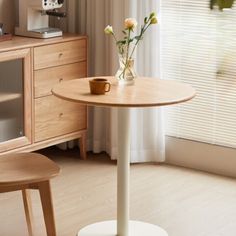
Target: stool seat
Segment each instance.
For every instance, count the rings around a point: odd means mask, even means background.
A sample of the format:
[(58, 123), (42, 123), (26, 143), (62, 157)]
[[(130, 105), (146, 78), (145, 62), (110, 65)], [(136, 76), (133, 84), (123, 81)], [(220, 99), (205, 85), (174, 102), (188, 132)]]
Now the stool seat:
[(61, 169), (52, 161), (46, 157), (40, 154), (34, 153), (19, 153), (17, 154), (7, 154), (0, 157), (0, 187), (5, 186), (22, 185), (31, 183), (40, 182), (50, 179), (58, 175)]
[(39, 191), (42, 207), (47, 234), (47, 236), (56, 236), (56, 230), (55, 223), (52, 200), (50, 183), (50, 179), (58, 175), (60, 171), (59, 166), (55, 163), (46, 157), (40, 154), (34, 153), (17, 153), (15, 154), (8, 154), (0, 156), (0, 193), (15, 191), (22, 191), (22, 194), (25, 212), (26, 220), (29, 236), (34, 236), (33, 221), (33, 215), (30, 196), (30, 190), (37, 190)]

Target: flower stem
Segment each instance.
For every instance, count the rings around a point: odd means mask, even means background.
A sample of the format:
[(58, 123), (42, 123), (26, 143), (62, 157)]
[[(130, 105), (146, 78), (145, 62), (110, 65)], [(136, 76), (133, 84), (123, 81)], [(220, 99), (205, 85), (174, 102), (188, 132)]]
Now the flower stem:
[(116, 44), (118, 41), (114, 33), (112, 33), (112, 36), (114, 37)]
[(130, 55), (130, 59), (131, 59), (134, 52), (138, 44), (142, 37), (142, 36), (151, 24), (151, 22), (147, 23), (146, 24), (142, 26), (141, 31), (139, 37), (136, 42)]
[(124, 64), (124, 68), (120, 76), (123, 76), (124, 78), (125, 74), (125, 73), (127, 69), (129, 66), (129, 53), (130, 41), (131, 29), (128, 29), (128, 35), (126, 43), (127, 41), (127, 47), (126, 51), (125, 62), (122, 64)]
[(130, 30), (131, 32), (130, 28), (128, 31), (127, 44), (126, 58), (126, 64), (127, 62), (129, 57), (129, 53), (130, 41)]

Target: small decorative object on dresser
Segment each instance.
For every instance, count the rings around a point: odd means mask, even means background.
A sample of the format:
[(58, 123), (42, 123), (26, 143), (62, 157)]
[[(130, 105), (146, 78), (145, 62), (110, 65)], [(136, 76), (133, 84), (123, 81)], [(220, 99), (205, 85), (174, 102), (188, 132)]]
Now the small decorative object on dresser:
[(115, 76), (121, 84), (133, 84), (135, 79), (136, 75), (134, 68), (134, 61), (133, 56), (136, 48), (138, 44), (143, 38), (144, 34), (149, 27), (150, 25), (159, 23), (158, 22), (156, 14), (156, 13), (152, 12), (149, 16), (144, 18), (144, 22), (138, 35), (134, 36), (132, 36), (132, 34), (138, 23), (137, 23), (136, 19), (132, 18), (129, 18), (125, 19), (124, 24), (124, 29), (122, 32), (124, 35), (123, 39), (119, 40), (117, 38), (113, 30), (112, 26), (108, 25), (104, 30), (105, 33), (114, 37), (118, 49), (119, 59), (119, 64), (120, 66)]
[(4, 32), (3, 34), (3, 23), (0, 23), (0, 36), (3, 36)]
[(18, 20), (17, 18), (18, 24), (15, 28), (15, 35), (31, 37), (36, 38), (49, 38), (56, 37), (64, 35), (63, 34), (62, 30), (57, 28), (53, 28), (49, 26), (49, 16), (53, 16), (59, 19), (63, 17), (66, 17), (66, 13), (57, 11), (59, 9), (63, 6), (65, 0), (20, 0), (18, 4)]
[(4, 27), (3, 23), (0, 23), (0, 43), (2, 41), (11, 40), (12, 38), (12, 34), (6, 33), (4, 31)]

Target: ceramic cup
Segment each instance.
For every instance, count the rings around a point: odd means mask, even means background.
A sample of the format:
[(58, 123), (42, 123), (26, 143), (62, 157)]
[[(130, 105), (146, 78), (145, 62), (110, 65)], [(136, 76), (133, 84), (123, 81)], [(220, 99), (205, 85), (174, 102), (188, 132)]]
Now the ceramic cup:
[(94, 78), (89, 81), (90, 89), (91, 94), (95, 94), (99, 95), (101, 94), (105, 94), (105, 93), (110, 91), (111, 86), (110, 82), (107, 81), (109, 80), (102, 78)]

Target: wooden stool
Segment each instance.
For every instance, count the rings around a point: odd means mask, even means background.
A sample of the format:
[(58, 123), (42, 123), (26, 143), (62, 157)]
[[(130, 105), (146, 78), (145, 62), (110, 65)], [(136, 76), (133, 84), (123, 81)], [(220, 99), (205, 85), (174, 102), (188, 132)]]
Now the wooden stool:
[(53, 162), (46, 157), (40, 154), (34, 153), (19, 153), (17, 154), (10, 154), (4, 155), (0, 157), (0, 193), (21, 190), (22, 192), (25, 212), (29, 235), (32, 236), (33, 234), (31, 201), (30, 200), (29, 189), (38, 189), (40, 194), (41, 201), (46, 229), (48, 236), (56, 236), (56, 232), (53, 209), (50, 184), (50, 179), (58, 175), (61, 169)]

